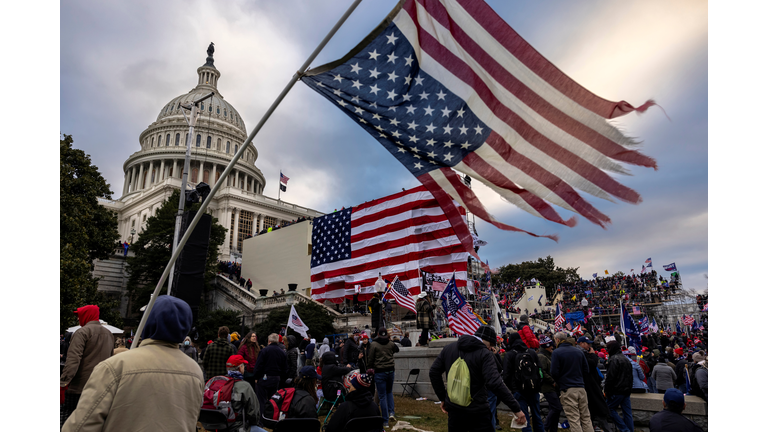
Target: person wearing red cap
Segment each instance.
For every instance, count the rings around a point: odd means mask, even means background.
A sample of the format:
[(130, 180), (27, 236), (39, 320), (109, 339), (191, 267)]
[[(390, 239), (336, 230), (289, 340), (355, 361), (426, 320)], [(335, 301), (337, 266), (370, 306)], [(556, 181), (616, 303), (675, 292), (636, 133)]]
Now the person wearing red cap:
[(231, 355), (226, 362), (227, 374), (229, 378), (237, 380), (232, 390), (231, 399), (232, 409), (239, 414), (236, 418), (235, 422), (229, 425), (229, 430), (249, 430), (253, 432), (259, 432), (264, 430), (256, 426), (260, 420), (260, 405), (257, 397), (253, 389), (250, 384), (243, 380), (243, 376), (245, 368), (248, 363), (241, 355)]
[(689, 364), (686, 358), (683, 348), (677, 348), (674, 350), (675, 360), (675, 372), (677, 377), (675, 381), (675, 385), (677, 389), (684, 393), (688, 393), (685, 376), (686, 372), (686, 368)]
[(74, 312), (78, 317), (81, 328), (75, 331), (71, 338), (64, 367), (60, 377), (60, 393), (64, 393), (64, 399), (60, 409), (61, 427), (76, 408), (83, 390), (94, 369), (98, 364), (112, 355), (114, 347), (114, 337), (99, 321), (99, 307), (95, 305), (88, 305), (79, 308)]

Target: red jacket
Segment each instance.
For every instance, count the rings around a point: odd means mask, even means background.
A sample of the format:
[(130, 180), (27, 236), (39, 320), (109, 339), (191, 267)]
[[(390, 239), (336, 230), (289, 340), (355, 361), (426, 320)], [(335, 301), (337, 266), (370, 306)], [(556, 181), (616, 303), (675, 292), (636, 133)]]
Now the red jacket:
[(518, 333), (520, 334), (521, 338), (528, 348), (537, 349), (539, 348), (539, 342), (537, 338), (536, 338), (528, 325), (524, 323), (520, 323), (518, 326)]

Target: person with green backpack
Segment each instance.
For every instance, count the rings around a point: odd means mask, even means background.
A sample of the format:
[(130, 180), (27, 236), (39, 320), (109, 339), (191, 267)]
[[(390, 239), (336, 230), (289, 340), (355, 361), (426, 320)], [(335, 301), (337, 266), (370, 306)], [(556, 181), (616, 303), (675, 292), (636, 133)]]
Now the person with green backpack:
[(538, 356), (533, 348), (528, 348), (527, 344), (522, 340), (520, 333), (513, 333), (509, 338), (510, 350), (506, 353), (503, 371), (503, 380), (506, 386), (512, 391), (515, 398), (519, 403), (529, 425), (523, 428), (523, 432), (544, 432), (544, 424), (541, 417), (540, 398), (539, 394), (541, 390), (543, 375), (540, 366)]
[[(445, 346), (430, 368), (429, 377), (434, 391), (441, 402), (441, 410), (448, 415), (448, 432), (494, 432), (488, 400), (488, 389), (492, 392), (516, 414), (518, 424), (523, 424), (526, 420), (518, 402), (502, 381), (491, 347), (496, 345), (496, 333), (492, 326), (484, 325), (478, 328), (474, 335), (461, 335), (458, 341)], [(443, 382), (443, 376), (447, 371), (447, 386)]]

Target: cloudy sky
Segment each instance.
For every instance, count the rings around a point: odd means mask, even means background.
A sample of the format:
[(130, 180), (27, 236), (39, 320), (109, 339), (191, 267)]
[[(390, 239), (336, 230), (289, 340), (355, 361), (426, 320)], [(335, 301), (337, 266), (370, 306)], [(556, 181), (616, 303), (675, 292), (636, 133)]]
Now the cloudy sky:
[[(577, 267), (585, 279), (595, 273), (637, 270), (651, 256), (656, 270), (666, 275), (661, 266), (675, 261), (686, 286), (700, 290), (707, 287), (708, 251), (708, 22), (706, 1), (563, 1), (530, 2), (489, 0), (491, 7), (540, 52), (571, 77), (596, 94), (610, 100), (625, 100), (636, 106), (652, 98), (663, 108), (621, 117), (615, 124), (644, 143), (640, 151), (658, 160), (659, 170), (630, 167), (631, 175), (618, 180), (642, 194), (642, 204), (611, 203), (588, 197), (597, 208), (613, 220), (607, 231), (581, 218), (575, 228), (562, 227), (524, 213), (475, 182), (476, 192), (498, 220), (541, 234), (560, 234), (560, 243), (499, 230), (478, 220), (479, 236), (489, 243), (479, 251), (492, 267), (552, 256), (561, 267)], [(138, 135), (154, 120), (165, 103), (195, 87), (196, 68), (204, 64), (208, 42), (216, 43), (215, 63), (222, 75), (218, 87), (223, 96), (239, 111), (249, 131), (351, 1), (139, 1), (127, 2), (74, 0), (60, 3), (60, 131), (74, 136), (75, 146), (89, 153), (119, 198), (123, 180), (122, 163), (139, 148)], [(299, 82), (254, 140), (260, 156), (256, 163), (267, 178), (266, 195), (276, 196), (279, 168), (292, 179), (284, 199), (325, 212), (383, 196), (420, 184), (390, 154), (344, 114)], [(396, 0), (364, 1), (313, 64), (317, 66), (340, 57), (359, 42), (395, 6)]]

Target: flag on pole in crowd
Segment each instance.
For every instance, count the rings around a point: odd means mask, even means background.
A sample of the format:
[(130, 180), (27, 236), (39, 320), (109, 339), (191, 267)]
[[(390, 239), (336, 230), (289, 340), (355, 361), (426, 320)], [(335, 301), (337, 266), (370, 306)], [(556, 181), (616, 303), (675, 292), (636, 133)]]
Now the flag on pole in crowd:
[(577, 190), (609, 200), (613, 198), (636, 204), (642, 200), (637, 192), (618, 182), (611, 174), (624, 171), (623, 163), (656, 168), (657, 162), (634, 149), (636, 142), (606, 120), (634, 111), (643, 112), (655, 103), (648, 101), (637, 109), (626, 102), (612, 102), (595, 95), (568, 77), (526, 42), (484, 2), (452, 0), (408, 0), (398, 4), (385, 21), (343, 58), (303, 73), (301, 80), (352, 118), (392, 154), (449, 210), (454, 200), (480, 218), (501, 229), (537, 235), (497, 221), (454, 169), (483, 183), (521, 209), (546, 220), (571, 227), (577, 223), (573, 217), (564, 221), (551, 204), (574, 212), (604, 228), (611, 219), (588, 202)]
[(695, 319), (694, 320), (691, 326), (691, 331), (694, 331), (699, 329), (699, 324), (697, 323)]
[(307, 337), (307, 331), (310, 329), (306, 325), (300, 318), (295, 308), (295, 305), (292, 305), (288, 322), (288, 328), (290, 328), (303, 336), (301, 337)]
[(652, 322), (650, 325), (650, 330), (655, 333), (659, 331), (659, 328), (655, 319), (655, 317), (652, 321)]
[(627, 346), (635, 346), (636, 350), (640, 351), (640, 336), (639, 331), (634, 321), (628, 312), (624, 304), (620, 302), (621, 314), (621, 325), (622, 331), (628, 339)]
[(647, 335), (649, 332), (650, 326), (649, 321), (647, 316), (644, 316), (639, 322), (639, 330), (641, 335)]
[(566, 320), (558, 303), (556, 306), (556, 317), (554, 321), (555, 329), (559, 331), (560, 330), (562, 330), (562, 325)]
[(646, 272), (646, 268), (643, 264), (641, 271), (641, 274), (644, 274)]
[(632, 309), (632, 314), (633, 314), (637, 315), (642, 313), (640, 307), (636, 306), (633, 306)]
[(683, 314), (682, 318), (684, 325), (689, 326), (690, 326), (695, 322), (695, 318), (693, 316), (689, 315)]
[(633, 273), (634, 271), (634, 269), (632, 269), (631, 268), (630, 273)]
[(396, 275), (385, 297), (389, 299), (393, 299), (402, 307), (416, 313), (415, 302), (412, 295), (399, 279)]
[[(354, 296), (354, 286), (359, 284), (361, 288), (358, 300), (369, 300), (374, 292), (374, 284), (380, 274), (387, 279), (393, 279), (396, 275), (413, 296), (420, 292), (419, 272), (426, 271), (447, 280), (455, 272), (457, 286), (467, 286), (467, 255), (448, 216), (442, 210), (436, 199), (422, 186), (312, 219), (312, 236), (311, 278), (312, 298), (318, 301), (328, 300), (337, 304)], [(459, 216), (463, 209), (453, 208)], [(465, 220), (460, 215), (461, 222), (467, 230)]]
[(606, 268), (605, 273), (607, 275), (609, 275), (609, 272)]
[(652, 259), (649, 257), (645, 262), (646, 266), (644, 267), (651, 268), (652, 266)]
[(707, 303), (703, 306), (702, 311), (703, 312), (708, 312), (708, 303)]
[(597, 273), (593, 273), (593, 278), (597, 278), (598, 274)]
[(678, 334), (682, 334), (684, 332), (682, 332), (679, 320), (677, 320), (676, 323), (676, 330)]
[(676, 266), (676, 265), (674, 262), (668, 265), (663, 265), (664, 270), (667, 271), (677, 271)]
[(569, 322), (565, 324), (565, 328), (570, 331), (571, 331), (573, 327), (572, 326), (570, 322)]
[(589, 318), (590, 319), (593, 315), (593, 311), (590, 309), (589, 309), (587, 314), (584, 319), (585, 324)]
[(577, 334), (582, 334), (583, 332), (581, 324), (579, 323), (573, 328), (572, 333)]
[(449, 326), (453, 332), (459, 335), (473, 334), (481, 324), (457, 288), (456, 285), (455, 277), (451, 277), (451, 279), (440, 298), (443, 306)]

